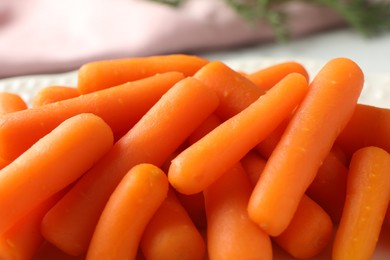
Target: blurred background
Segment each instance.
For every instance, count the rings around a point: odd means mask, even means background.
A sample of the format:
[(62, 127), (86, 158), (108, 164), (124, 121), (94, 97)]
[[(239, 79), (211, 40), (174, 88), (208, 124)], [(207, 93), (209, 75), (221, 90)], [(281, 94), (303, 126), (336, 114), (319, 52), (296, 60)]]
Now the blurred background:
[(390, 74), (390, 1), (334, 0), (294, 1), (282, 0), (159, 0), (31, 0), (0, 0), (0, 78), (33, 74), (59, 73), (77, 69), (84, 63), (96, 60), (122, 58), (174, 53), (186, 53), (224, 61), (237, 60), (269, 59), (274, 60), (312, 60), (323, 62), (335, 57), (348, 57), (356, 61), (366, 73), (375, 73)]

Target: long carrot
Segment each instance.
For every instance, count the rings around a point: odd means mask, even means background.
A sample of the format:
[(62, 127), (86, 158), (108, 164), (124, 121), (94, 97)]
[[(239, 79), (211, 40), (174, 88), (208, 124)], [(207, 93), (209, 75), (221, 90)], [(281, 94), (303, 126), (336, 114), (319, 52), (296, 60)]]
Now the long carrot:
[(142, 252), (146, 259), (153, 260), (165, 259), (176, 260), (197, 260), (195, 259), (203, 260), (206, 252), (206, 245), (201, 235), (185, 210), (177, 198), (174, 191), (171, 188), (167, 197), (156, 212), (146, 227), (143, 234), (140, 245)]
[(111, 148), (113, 143), (113, 137), (112, 132), (108, 125), (100, 118), (92, 114), (81, 114), (65, 121), (56, 128), (50, 133), (41, 139), (24, 153), (10, 164), (3, 168), (0, 175), (0, 209), (0, 235), (40, 203), (73, 182), (83, 174)]
[(390, 199), (390, 154), (381, 148), (375, 147), (366, 147), (360, 149), (354, 153), (351, 162), (347, 182), (347, 194), (344, 208), (338, 229), (337, 228), (332, 255), (334, 260), (345, 259), (370, 259), (374, 252)]
[(22, 110), (27, 109), (27, 105), (20, 95), (14, 93), (6, 92), (0, 92), (0, 115), (4, 115), (5, 114)]
[(165, 73), (138, 81), (129, 83), (116, 87), (46, 105), (5, 115), (0, 118), (0, 141), (2, 144), (0, 147), (0, 156), (9, 161), (13, 160), (40, 138), (49, 132), (64, 120), (70, 117), (78, 114), (87, 112), (96, 114), (109, 124), (115, 134), (126, 131), (134, 125), (143, 115), (166, 91), (183, 78), (183, 75), (177, 72)]
[(110, 195), (126, 172), (133, 166), (140, 163), (150, 163), (161, 166), (173, 152), (178, 148), (200, 123), (214, 111), (218, 105), (218, 99), (215, 93), (194, 78), (188, 78), (179, 82), (164, 95), (141, 119), (129, 132), (116, 142), (113, 148), (88, 172), (80, 179), (73, 189), (48, 212), (43, 221), (43, 233), (45, 238), (69, 254), (76, 255), (85, 252), (100, 214)]
[(271, 88), (284, 77), (291, 73), (299, 73), (305, 77), (309, 83), (309, 76), (307, 71), (303, 65), (297, 62), (293, 61), (288, 61), (268, 66), (250, 73), (245, 77), (249, 78), (253, 82), (260, 87), (265, 90), (269, 90)]
[(144, 57), (111, 60), (106, 60), (87, 63), (82, 66), (81, 67), (78, 72), (78, 89), (82, 95), (83, 94), (122, 84), (127, 82), (141, 79), (147, 77), (153, 76), (157, 74), (173, 71), (177, 71), (182, 73), (186, 76), (192, 76), (195, 72), (208, 63), (208, 60), (195, 56), (179, 54), (175, 54), (171, 55)]
[(60, 86), (55, 85), (51, 86), (48, 86), (41, 89), (33, 96), (32, 102), (32, 106), (40, 106), (72, 98), (79, 96), (80, 94), (77, 88), (73, 87), (65, 86)]
[(162, 170), (155, 166), (150, 164), (140, 164), (133, 167), (122, 179), (110, 197), (100, 217), (87, 252), (86, 260), (104, 259), (108, 260), (125, 259), (134, 259), (137, 254), (139, 244), (143, 233), (148, 223), (166, 198), (169, 186), (166, 175)]
[(332, 221), (330, 217), (320, 206), (307, 196), (303, 196), (298, 206), (297, 211), (287, 228), (278, 236), (273, 238), (274, 241), (287, 252), (294, 257), (300, 259), (309, 259), (318, 255), (324, 251), (329, 246), (333, 236), (333, 231), (334, 229)]
[(362, 104), (358, 104), (352, 117), (344, 129), (337, 138), (337, 142), (350, 157), (358, 149), (368, 146), (374, 146), (381, 147), (390, 153), (390, 137), (389, 133), (390, 129), (390, 109), (366, 105)]
[(299, 74), (290, 74), (276, 86), (240, 113), (226, 121), (201, 139), (179, 154), (172, 162), (168, 172), (168, 177), (171, 184), (178, 191), (185, 194), (191, 194), (199, 192), (203, 190), (217, 179), (240, 160), (245, 154), (259, 143), (271, 132), (275, 129), (282, 120), (290, 114), (303, 98), (306, 93), (307, 85), (305, 78)]
[(43, 202), (26, 215), (0, 236), (0, 259), (12, 259), (16, 260), (31, 259), (43, 241), (43, 238), (40, 232), (40, 224), (44, 215), (58, 200), (65, 193), (61, 191), (59, 193), (55, 194)]
[(251, 193), (252, 187), (248, 179), (242, 166), (238, 163), (204, 191), (207, 221), (207, 232), (208, 254), (210, 260), (217, 259), (272, 259), (272, 247), (270, 237), (253, 222), (249, 217), (247, 211), (247, 204)]
[(215, 91), (220, 99), (220, 105), (215, 113), (223, 120), (227, 119), (241, 111), (252, 103), (266, 92), (246, 78), (223, 63), (218, 61), (213, 61), (201, 68), (194, 76), (196, 78)]
[(352, 115), (362, 88), (364, 79), (363, 73), (357, 64), (347, 58), (337, 58), (328, 62), (316, 76), (310, 85), (308, 93), (295, 113), (281, 139), (271, 156), (253, 192), (248, 205), (248, 210), (252, 219), (271, 235), (275, 236), (280, 234), (288, 225), (292, 218), (302, 196), (314, 178), (322, 162), (330, 150), (337, 136), (345, 126)]

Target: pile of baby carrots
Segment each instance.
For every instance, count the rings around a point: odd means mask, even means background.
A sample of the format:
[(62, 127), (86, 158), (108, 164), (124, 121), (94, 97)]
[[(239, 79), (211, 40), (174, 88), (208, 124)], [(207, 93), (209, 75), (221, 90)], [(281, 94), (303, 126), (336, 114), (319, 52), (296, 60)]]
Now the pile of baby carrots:
[(346, 58), (336, 58), (326, 63), (318, 73), (310, 78), (306, 68), (298, 62), (288, 61), (249, 72), (235, 70), (220, 61), (210, 61), (196, 56), (176, 54), (86, 63), (79, 69), (77, 86), (47, 86), (38, 92), (28, 106), (17, 93), (0, 93), (0, 259), (212, 259), (276, 259), (280, 251), (297, 259), (308, 259), (324, 255), (329, 259), (370, 259), (376, 250), (379, 238), (390, 226), (390, 116), (389, 109), (358, 103), (364, 84), (364, 73), (355, 62)]

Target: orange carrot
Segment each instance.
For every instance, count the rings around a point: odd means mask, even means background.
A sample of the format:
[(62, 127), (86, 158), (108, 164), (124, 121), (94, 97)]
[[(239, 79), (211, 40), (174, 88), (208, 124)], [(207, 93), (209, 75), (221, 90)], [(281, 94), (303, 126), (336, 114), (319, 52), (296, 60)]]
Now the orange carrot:
[(337, 138), (337, 142), (348, 155), (350, 156), (358, 149), (368, 146), (376, 146), (386, 150), (386, 151), (390, 152), (390, 109), (360, 104), (358, 104), (352, 117), (344, 129)]
[(217, 179), (240, 160), (243, 156), (265, 138), (268, 134), (274, 130), (283, 119), (288, 116), (291, 112), (303, 98), (306, 93), (307, 85), (305, 78), (299, 74), (290, 74), (276, 86), (240, 113), (229, 119), (198, 141), (179, 154), (172, 162), (168, 172), (168, 177), (171, 184), (177, 191), (186, 194), (191, 194), (199, 192), (203, 190)]
[(73, 87), (63, 86), (48, 86), (39, 90), (33, 97), (32, 102), (32, 106), (39, 106), (52, 103), (59, 101), (68, 99), (76, 97), (80, 95), (77, 89), (78, 88)]
[(347, 182), (347, 192), (344, 209), (342, 215), (339, 226), (336, 232), (332, 255), (334, 260), (345, 259), (370, 259), (374, 252), (390, 199), (390, 154), (381, 148), (375, 147), (366, 147), (360, 149), (354, 153), (351, 162)]
[(0, 118), (0, 157), (10, 161), (14, 159), (27, 149), (40, 138), (48, 133), (64, 120), (80, 113), (94, 113), (100, 117), (109, 124), (115, 134), (119, 132), (126, 131), (134, 125), (151, 106), (170, 88), (177, 82), (183, 78), (183, 75), (177, 72), (162, 74), (135, 82), (131, 82), (120, 86), (70, 99), (5, 115)]
[(297, 211), (287, 228), (278, 236), (273, 238), (276, 243), (292, 256), (299, 259), (308, 259), (318, 255), (324, 251), (330, 243), (333, 236), (333, 224), (330, 217), (320, 206), (307, 196), (303, 196), (298, 206)]
[(200, 123), (214, 111), (218, 105), (218, 99), (215, 93), (194, 78), (186, 78), (178, 83), (172, 88), (153, 106), (129, 132), (116, 142), (113, 148), (88, 172), (80, 179), (73, 189), (48, 212), (43, 221), (43, 233), (45, 238), (69, 254), (76, 255), (85, 252), (100, 214), (110, 195), (126, 172), (133, 166), (140, 163), (151, 163), (160, 167), (174, 151), (178, 148)]
[[(282, 248), (291, 255), (300, 259), (307, 259), (323, 252), (326, 247), (330, 244), (330, 241), (333, 236), (333, 224), (329, 215), (317, 203), (304, 194), (293, 217), (293, 218), (287, 228), (278, 236), (272, 239)], [(266, 163), (259, 155), (256, 151), (252, 151), (245, 156), (241, 161), (246, 172), (249, 176), (252, 185), (255, 186), (264, 168)]]
[(145, 258), (150, 260), (167, 259), (173, 260), (198, 259), (203, 260), (205, 256), (206, 248), (204, 240), (185, 210), (176, 197), (175, 193), (171, 188), (168, 194), (168, 196), (159, 208), (146, 227), (141, 240), (141, 249)]
[(22, 110), (27, 109), (27, 105), (20, 95), (14, 93), (4, 92), (0, 92), (0, 115), (2, 115), (13, 112)]
[(309, 83), (309, 76), (307, 71), (304, 66), (297, 62), (291, 61), (287, 61), (289, 62), (284, 62), (265, 67), (254, 72), (248, 74), (247, 77), (258, 86), (265, 90), (269, 90), (271, 88), (284, 77), (291, 73), (299, 73), (305, 77)]
[(155, 213), (166, 198), (169, 186), (166, 174), (159, 168), (151, 164), (140, 164), (133, 167), (122, 179), (110, 197), (100, 217), (89, 246), (86, 258), (87, 260), (104, 259), (108, 260), (125, 259), (134, 259), (137, 254), (139, 244), (143, 233), (147, 225)]
[(200, 229), (205, 228), (207, 224), (205, 211), (204, 200), (203, 192), (201, 192), (194, 194), (188, 195), (182, 194), (177, 192), (176, 195), (178, 199), (187, 212), (193, 222), (198, 229)]
[(249, 217), (247, 211), (247, 205), (252, 189), (251, 185), (241, 165), (237, 164), (204, 191), (207, 221), (207, 238), (209, 259), (272, 259), (272, 249), (270, 237), (253, 222)]
[(0, 209), (0, 235), (8, 229), (30, 211), (46, 199), (76, 180), (107, 152), (112, 147), (113, 139), (112, 132), (108, 125), (100, 118), (92, 114), (81, 114), (65, 121), (50, 133), (41, 139), (19, 157), (10, 164), (3, 168), (0, 175)]
[(44, 215), (64, 193), (60, 191), (43, 202), (26, 215), (0, 236), (0, 259), (31, 259), (43, 241), (43, 237), (40, 233), (40, 224)]
[(193, 76), (215, 91), (220, 99), (220, 105), (215, 113), (223, 120), (227, 119), (241, 111), (252, 103), (265, 93), (265, 92), (248, 79), (221, 62), (217, 61), (214, 61), (209, 63), (199, 70), (199, 71)]
[(177, 71), (182, 73), (186, 76), (191, 76), (203, 66), (207, 64), (208, 61), (202, 58), (196, 56), (176, 54), (169, 55), (145, 57), (98, 61), (84, 64), (78, 71), (78, 90), (83, 94), (122, 84), (127, 82), (136, 80), (162, 73), (173, 71)]
[(46, 241), (44, 241), (31, 259), (34, 260), (81, 260), (85, 260), (85, 256), (83, 255), (77, 256), (73, 256), (69, 255), (55, 247), (55, 246)]
[(314, 179), (306, 191), (306, 193), (324, 209), (331, 217), (334, 222), (337, 223), (339, 222), (344, 205), (345, 197), (347, 176), (348, 170), (347, 168), (339, 158), (336, 152), (330, 152), (326, 157), (323, 163), (319, 169)]
[(249, 214), (253, 220), (261, 226), (265, 231), (274, 236), (279, 235), (288, 225), (292, 218), (302, 196), (314, 178), (322, 162), (330, 151), (333, 144), (338, 134), (345, 126), (352, 115), (363, 85), (364, 77), (360, 67), (350, 60), (345, 58), (338, 58), (328, 62), (316, 76), (310, 85), (307, 95), (295, 113), (277, 146), (274, 150), (253, 192), (248, 205)]

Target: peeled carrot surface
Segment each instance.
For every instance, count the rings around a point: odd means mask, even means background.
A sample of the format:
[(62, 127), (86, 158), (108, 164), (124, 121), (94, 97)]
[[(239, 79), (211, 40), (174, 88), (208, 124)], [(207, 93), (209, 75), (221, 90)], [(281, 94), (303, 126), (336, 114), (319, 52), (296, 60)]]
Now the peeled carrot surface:
[(199, 69), (203, 66), (208, 63), (208, 61), (200, 57), (188, 55), (175, 54), (171, 55), (144, 57), (113, 60), (106, 60), (87, 63), (80, 68), (78, 72), (78, 89), (82, 95), (83, 94), (97, 91), (106, 88), (122, 84), (161, 73), (173, 71), (177, 71), (182, 73), (186, 76), (191, 76)]
[(0, 115), (4, 115), (5, 114), (22, 110), (27, 109), (27, 105), (25, 101), (18, 94), (6, 92), (0, 92)]
[(332, 256), (334, 260), (349, 259), (369, 259), (372, 257), (386, 213), (390, 199), (390, 154), (381, 148), (375, 147), (366, 147), (358, 150), (354, 153), (351, 162), (347, 183), (347, 191), (345, 203), (341, 218), (339, 227), (336, 233)]
[[(281, 139), (272, 154), (251, 196), (248, 206), (248, 210), (252, 219), (271, 235), (278, 235), (288, 226), (305, 191), (315, 176), (317, 171), (325, 157), (329, 153), (334, 142), (340, 132), (345, 126), (352, 115), (363, 86), (364, 76), (358, 65), (349, 59), (339, 58), (328, 62), (311, 82), (307, 95), (295, 113)], [(323, 127), (326, 123), (327, 127)]]
[(197, 126), (215, 110), (218, 104), (218, 99), (214, 92), (206, 87), (200, 82), (193, 78), (187, 78), (178, 83), (165, 94), (143, 117), (128, 133), (115, 143), (114, 147), (89, 171), (85, 174), (72, 190), (67, 193), (63, 199), (50, 210), (43, 220), (43, 232), (46, 239), (70, 254), (77, 255), (86, 251), (96, 223), (110, 195), (125, 173), (133, 166), (140, 163), (150, 163), (160, 166), (191, 133)]
[[(0, 258), (23, 259), (120, 259), (277, 259), (285, 253), (284, 259), (332, 259), (369, 259), (377, 249), (381, 256), (390, 254), (388, 240), (390, 214), (388, 169), (387, 133), (388, 109), (357, 103), (364, 79), (361, 69), (350, 59), (337, 58), (325, 64), (320, 72), (309, 76), (305, 67), (297, 62), (284, 62), (252, 71), (236, 71), (220, 61), (208, 61), (200, 57), (177, 54), (94, 62), (85, 65), (79, 70), (77, 86), (49, 86), (36, 94), (34, 102), (15, 109), (6, 109), (0, 119)], [(12, 105), (12, 96), (4, 95), (0, 103)]]
[(4, 232), (31, 210), (46, 199), (67, 186), (76, 180), (87, 170), (101, 158), (112, 146), (113, 138), (112, 132), (108, 125), (100, 118), (92, 114), (80, 114), (65, 121), (56, 128), (50, 133), (37, 142), (28, 150), (10, 164), (1, 170), (0, 179), (0, 227), (0, 234)]
[(169, 72), (134, 82), (130, 82), (120, 86), (62, 101), (28, 109), (14, 113), (5, 115), (0, 118), (0, 141), (2, 144), (0, 148), (0, 156), (7, 160), (13, 160), (40, 138), (47, 134), (64, 120), (80, 113), (93, 113), (97, 115), (107, 122), (115, 133), (126, 131), (139, 120), (146, 111), (170, 88), (177, 82), (183, 78), (183, 74), (176, 72)]
[(80, 94), (77, 88), (73, 87), (63, 86), (49, 86), (39, 90), (35, 95), (32, 101), (32, 106), (39, 106), (56, 102), (76, 97), (80, 95)]
[(110, 197), (101, 215), (93, 235), (86, 258), (87, 260), (104, 259), (110, 260), (123, 259), (134, 259), (136, 256), (141, 237), (146, 226), (165, 199), (168, 191), (168, 181), (165, 173), (154, 165), (148, 164), (140, 164), (133, 167), (123, 178)]

